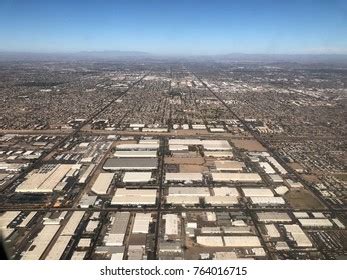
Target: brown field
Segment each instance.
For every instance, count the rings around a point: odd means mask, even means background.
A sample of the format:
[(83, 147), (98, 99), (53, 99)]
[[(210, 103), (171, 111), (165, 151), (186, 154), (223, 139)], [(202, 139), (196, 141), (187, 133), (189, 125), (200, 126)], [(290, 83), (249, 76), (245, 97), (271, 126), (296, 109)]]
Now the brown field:
[(182, 173), (193, 173), (195, 172), (200, 173), (208, 170), (207, 168), (201, 165), (189, 165), (181, 164), (183, 165), (179, 165), (179, 171)]
[(265, 147), (260, 144), (257, 140), (253, 139), (254, 140), (246, 139), (233, 139), (229, 140), (238, 148), (240, 149), (244, 149), (248, 151), (267, 151)]
[(165, 157), (164, 161), (166, 165), (167, 164), (175, 164), (182, 165), (180, 164), (198, 165), (202, 165), (206, 162), (205, 161), (203, 157), (198, 157), (192, 158), (188, 157), (184, 158), (176, 157)]
[(298, 209), (302, 209), (309, 208), (313, 210), (321, 210), (325, 209), (324, 205), (322, 205), (320, 201), (309, 191), (301, 188), (302, 189), (293, 189), (288, 192), (284, 195), (284, 197), (293, 208)]

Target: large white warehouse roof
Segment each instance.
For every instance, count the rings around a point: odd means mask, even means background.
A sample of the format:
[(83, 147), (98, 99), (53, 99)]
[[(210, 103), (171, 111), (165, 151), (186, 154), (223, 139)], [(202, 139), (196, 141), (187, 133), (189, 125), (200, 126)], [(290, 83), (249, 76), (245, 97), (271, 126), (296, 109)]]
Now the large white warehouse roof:
[(234, 182), (259, 182), (262, 180), (260, 176), (256, 173), (211, 173), (214, 182), (227, 182), (229, 181)]

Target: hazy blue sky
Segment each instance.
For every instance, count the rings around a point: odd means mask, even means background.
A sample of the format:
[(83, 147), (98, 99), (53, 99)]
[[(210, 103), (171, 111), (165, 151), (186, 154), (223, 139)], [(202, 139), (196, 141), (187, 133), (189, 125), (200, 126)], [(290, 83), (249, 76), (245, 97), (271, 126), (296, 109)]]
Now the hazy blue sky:
[(75, 51), (112, 50), (143, 51), (162, 54), (214, 54), (238, 52), (249, 53), (347, 53), (347, 0), (287, 0), (262, 1), (232, 0), (198, 0), (194, 1), (166, 0), (153, 1), (149, 0), (136, 1), (132, 0), (117, 1), (95, 0), (0, 0), (0, 50), (21, 51)]

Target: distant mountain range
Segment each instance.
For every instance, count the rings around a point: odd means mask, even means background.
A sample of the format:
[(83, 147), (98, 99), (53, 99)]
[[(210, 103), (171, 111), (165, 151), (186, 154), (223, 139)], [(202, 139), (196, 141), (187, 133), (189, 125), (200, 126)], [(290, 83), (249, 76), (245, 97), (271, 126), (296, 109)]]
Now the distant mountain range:
[(149, 59), (162, 59), (204, 61), (229, 62), (281, 62), (312, 63), (323, 63), (347, 65), (347, 54), (256, 54), (234, 53), (219, 55), (197, 55), (193, 56), (183, 55), (170, 55), (166, 56), (162, 55), (157, 55), (146, 52), (136, 51), (92, 51), (70, 52), (55, 52), (50, 53), (46, 52), (14, 52), (0, 51), (0, 61), (37, 61), (84, 60), (123, 60), (130, 59), (134, 60)]

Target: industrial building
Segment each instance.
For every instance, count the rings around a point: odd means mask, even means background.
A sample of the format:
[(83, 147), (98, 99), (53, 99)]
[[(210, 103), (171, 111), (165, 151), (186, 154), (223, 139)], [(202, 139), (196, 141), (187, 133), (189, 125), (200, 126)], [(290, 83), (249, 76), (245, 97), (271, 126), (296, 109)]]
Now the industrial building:
[(111, 183), (114, 177), (114, 173), (100, 173), (98, 176), (91, 189), (95, 194), (100, 195), (106, 195), (110, 186)]
[(224, 160), (214, 161), (217, 172), (218, 171), (241, 171), (245, 168), (245, 164), (244, 163), (239, 161)]
[(285, 230), (287, 231), (296, 243), (296, 246), (299, 247), (312, 247), (313, 245), (312, 243), (305, 233), (300, 227), (300, 226), (296, 224), (291, 224), (293, 225), (284, 225)]
[(122, 151), (117, 151), (114, 153), (114, 157), (119, 158), (156, 158), (157, 156), (157, 151), (148, 150), (142, 151), (144, 150), (136, 151), (138, 150), (132, 151), (126, 151), (120, 150)]
[(116, 212), (111, 218), (111, 226), (110, 230), (105, 238), (105, 245), (108, 246), (120, 246), (124, 245), (124, 240), (125, 234), (127, 230), (130, 217), (130, 213), (128, 212)]
[(125, 183), (141, 183), (150, 182), (152, 179), (152, 173), (150, 172), (125, 172), (122, 180), (124, 184)]
[(259, 212), (256, 214), (259, 222), (269, 223), (284, 222), (292, 222), (292, 220), (287, 213), (283, 212)]
[(253, 197), (257, 196), (260, 197), (262, 196), (267, 197), (274, 196), (274, 195), (271, 189), (267, 188), (247, 188), (245, 187), (241, 189), (244, 194), (244, 196), (249, 197)]
[[(78, 165), (68, 164), (59, 164), (57, 165), (44, 165), (39, 169), (32, 172), (27, 176), (25, 181), (24, 181), (16, 188), (16, 192), (25, 193), (50, 193), (57, 189), (60, 182), (64, 179), (68, 172), (72, 169), (78, 172)], [(62, 182), (62, 188), (66, 185)]]
[(60, 228), (60, 225), (44, 225), (43, 229), (42, 229), (34, 239), (30, 246), (29, 247), (22, 255), (22, 260), (39, 260), (42, 256), (48, 246), (52, 241), (53, 238), (57, 233)]
[(166, 173), (165, 176), (165, 181), (168, 182), (199, 182), (203, 180), (203, 175), (200, 173)]
[(215, 206), (228, 206), (235, 205), (239, 203), (237, 197), (233, 196), (209, 196), (204, 198), (205, 204)]
[(251, 203), (257, 205), (284, 205), (285, 203), (284, 199), (282, 197), (266, 196), (252, 196), (250, 197), (249, 198)]
[(117, 189), (112, 199), (111, 204), (112, 205), (126, 205), (130, 206), (147, 205), (154, 205), (156, 202), (156, 196), (157, 190), (155, 189), (135, 189), (117, 188)]
[(211, 173), (213, 181), (218, 182), (261, 182), (262, 180), (258, 173), (215, 173), (213, 172)]
[(224, 241), (226, 247), (261, 247), (261, 244), (259, 238), (256, 236), (246, 235), (244, 236), (225, 236), (223, 237)]
[(327, 218), (316, 218), (312, 219), (310, 218), (306, 219), (304, 218), (300, 218), (302, 219), (298, 219), (299, 223), (304, 227), (324, 228), (328, 228), (333, 227), (333, 223)]
[(132, 232), (133, 233), (142, 233), (147, 234), (149, 231), (149, 226), (153, 219), (150, 213), (144, 214), (146, 213), (136, 213), (133, 227)]

